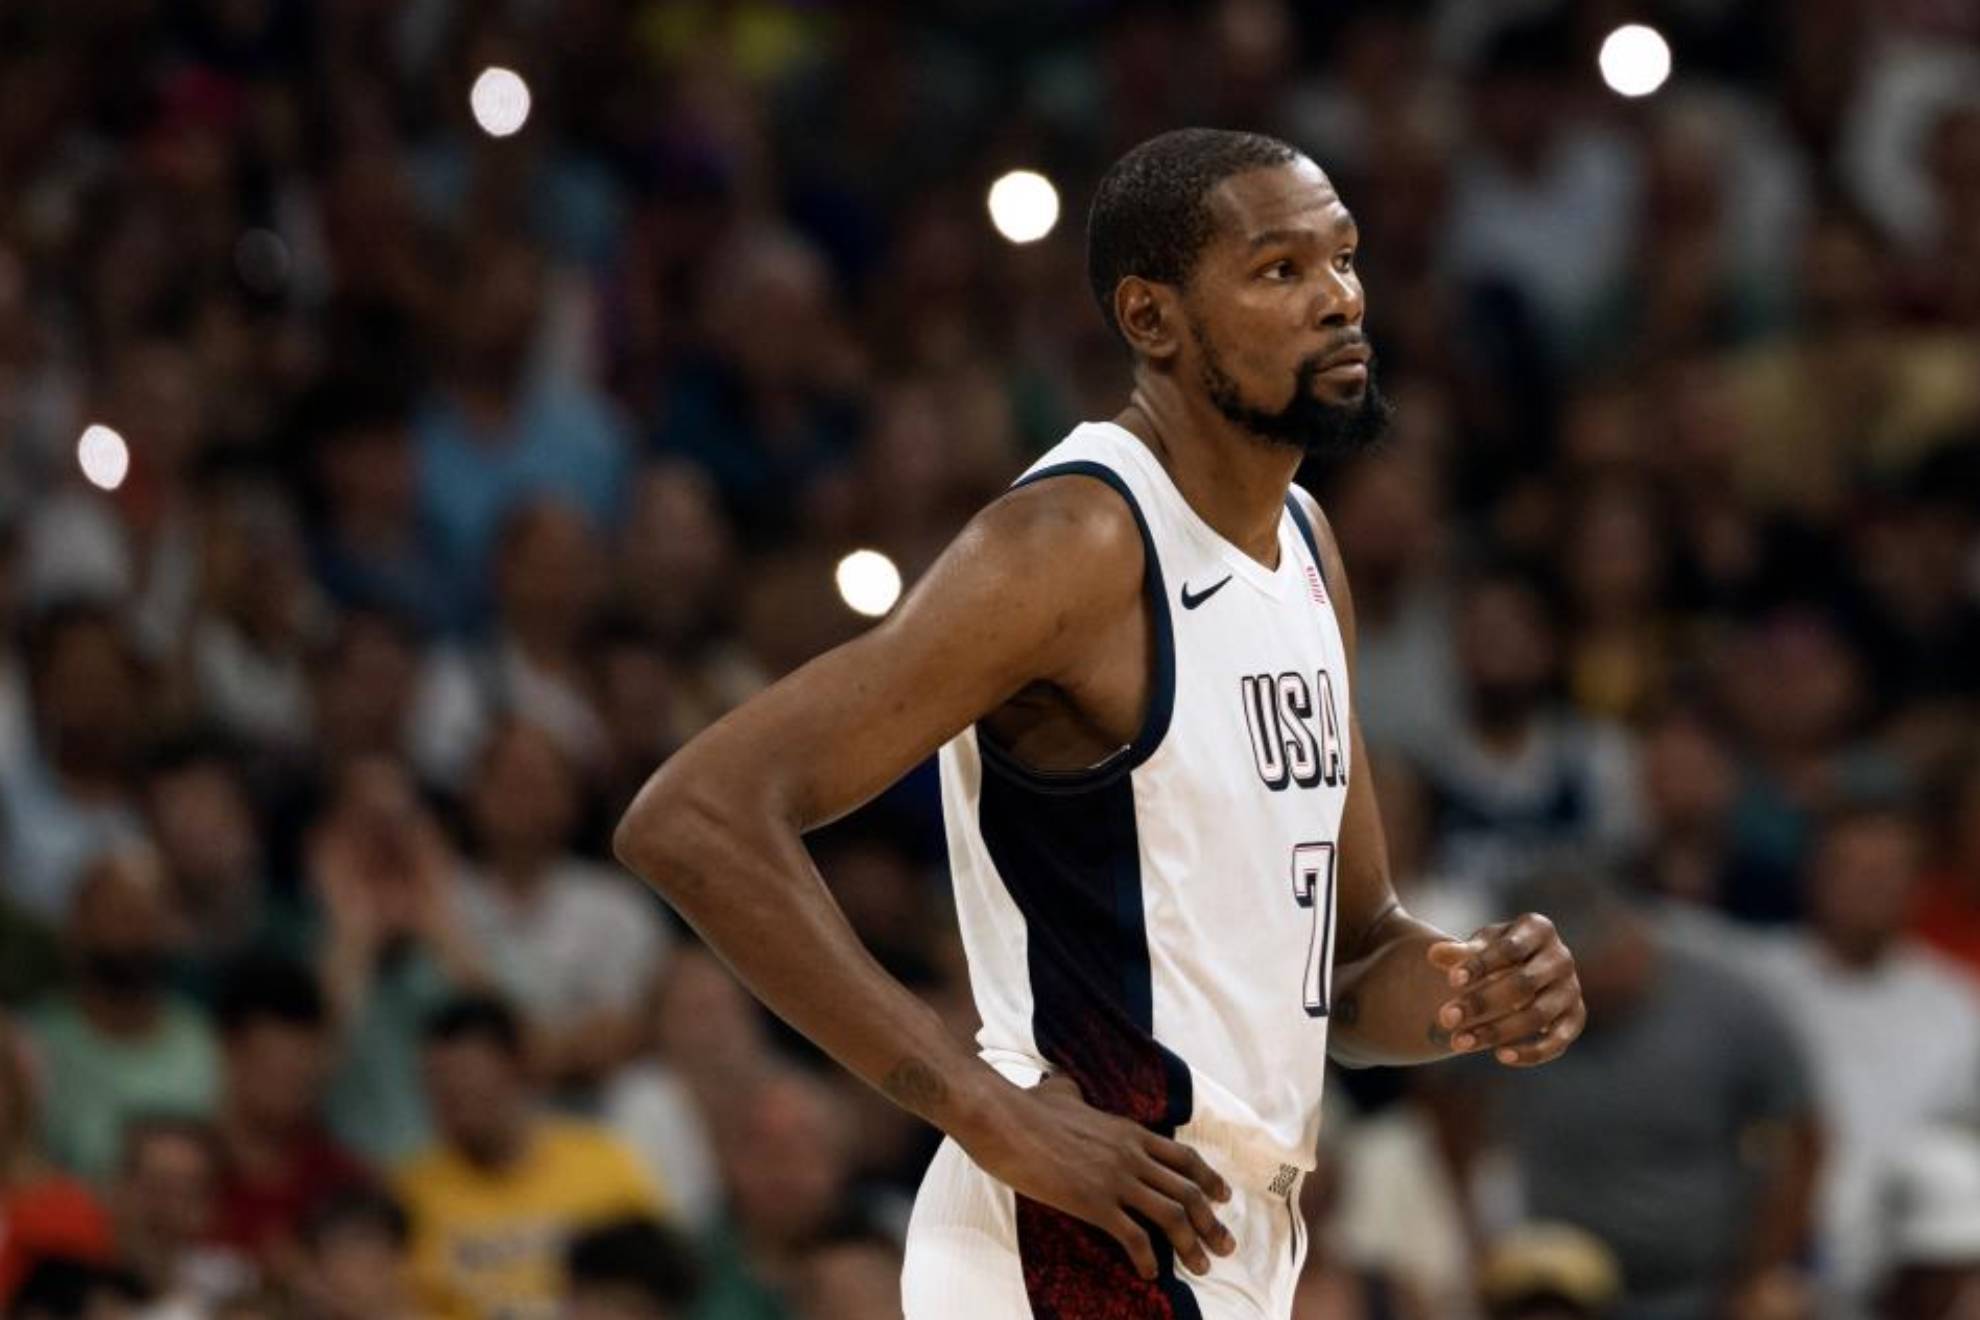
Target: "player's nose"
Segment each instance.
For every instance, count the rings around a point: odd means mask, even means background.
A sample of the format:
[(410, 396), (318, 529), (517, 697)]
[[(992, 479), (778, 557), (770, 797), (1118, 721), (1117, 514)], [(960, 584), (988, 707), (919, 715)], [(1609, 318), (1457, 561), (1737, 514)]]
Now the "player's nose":
[(1335, 329), (1361, 326), (1365, 313), (1365, 298), (1359, 278), (1351, 272), (1332, 271), (1322, 282), (1315, 309), (1315, 323), (1322, 328)]

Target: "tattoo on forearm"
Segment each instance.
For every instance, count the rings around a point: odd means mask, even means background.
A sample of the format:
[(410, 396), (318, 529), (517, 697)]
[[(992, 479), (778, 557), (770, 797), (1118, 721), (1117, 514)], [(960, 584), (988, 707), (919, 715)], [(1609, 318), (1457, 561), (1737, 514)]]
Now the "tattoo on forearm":
[(1357, 996), (1350, 994), (1339, 998), (1329, 1010), (1329, 1015), (1335, 1025), (1352, 1026), (1358, 1021), (1360, 1013), (1360, 1004)]
[(896, 1103), (909, 1110), (924, 1115), (944, 1102), (948, 1096), (946, 1082), (923, 1060), (911, 1057), (896, 1063), (880, 1084), (883, 1092)]
[(1438, 1050), (1445, 1051), (1450, 1051), (1451, 1033), (1440, 1026), (1433, 1020), (1430, 1024), (1427, 1031), (1427, 1038), (1429, 1043)]

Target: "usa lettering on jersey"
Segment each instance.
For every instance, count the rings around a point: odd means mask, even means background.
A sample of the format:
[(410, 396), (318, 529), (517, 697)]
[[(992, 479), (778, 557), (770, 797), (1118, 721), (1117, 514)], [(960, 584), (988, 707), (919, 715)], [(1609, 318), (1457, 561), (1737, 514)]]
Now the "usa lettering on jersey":
[(1340, 786), (1344, 780), (1345, 759), (1332, 679), (1323, 668), (1310, 684), (1304, 674), (1292, 671), (1243, 676), (1240, 681), (1242, 704), (1257, 769), (1263, 783), (1274, 792), (1284, 791), (1289, 787)]

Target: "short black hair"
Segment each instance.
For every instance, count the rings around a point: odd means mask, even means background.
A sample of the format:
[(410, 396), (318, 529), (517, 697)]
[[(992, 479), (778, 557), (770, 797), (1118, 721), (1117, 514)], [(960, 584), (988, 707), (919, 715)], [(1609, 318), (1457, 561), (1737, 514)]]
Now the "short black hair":
[(1262, 134), (1203, 128), (1186, 128), (1165, 133), (1141, 143), (1121, 157), (1099, 182), (1087, 220), (1087, 265), (1091, 288), (1108, 327), (1121, 336), (1113, 305), (1119, 281), (1131, 275), (1176, 286), (1184, 283), (1216, 228), (1208, 194), (1225, 179), (1252, 170), (1283, 166), (1303, 154), (1285, 141)]
[(393, 1197), (376, 1187), (361, 1185), (344, 1188), (318, 1200), (309, 1207), (299, 1224), (298, 1239), (307, 1250), (316, 1251), (332, 1236), (352, 1229), (373, 1231), (386, 1237), (396, 1249), (403, 1251), (410, 1243), (410, 1222), (406, 1211)]
[(663, 1309), (691, 1307), (700, 1291), (702, 1271), (690, 1244), (681, 1235), (650, 1218), (634, 1217), (601, 1224), (575, 1237), (565, 1253), (569, 1287), (614, 1286), (635, 1289)]
[(327, 1009), (318, 979), (306, 966), (292, 959), (269, 953), (250, 953), (235, 960), (224, 969), (214, 1003), (214, 1019), (222, 1034), (228, 1037), (258, 1022), (268, 1021), (285, 1026), (313, 1030), (323, 1027), (327, 1021)]
[(509, 1004), (496, 996), (481, 994), (464, 994), (448, 1000), (429, 1016), (424, 1026), (423, 1039), (428, 1046), (478, 1039), (493, 1045), (513, 1059), (521, 1060), (524, 1049), (524, 1031), (519, 1016)]

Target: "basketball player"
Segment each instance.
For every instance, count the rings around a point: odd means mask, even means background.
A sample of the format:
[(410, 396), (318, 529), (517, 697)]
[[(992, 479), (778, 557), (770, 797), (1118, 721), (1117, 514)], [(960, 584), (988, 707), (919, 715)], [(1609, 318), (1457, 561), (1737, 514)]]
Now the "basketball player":
[[(1340, 556), (1322, 512), (1291, 480), (1305, 454), (1347, 452), (1372, 442), (1386, 412), (1372, 381), (1353, 219), (1319, 167), (1284, 143), (1255, 135), (1188, 129), (1147, 141), (1116, 164), (1100, 185), (1088, 226), (1090, 277), (1103, 314), (1134, 355), (1134, 390), (1114, 421), (1081, 425), (969, 525), (887, 622), (799, 670), (680, 750), (643, 789), (618, 830), (616, 851), (674, 904), (766, 1003), (855, 1073), (948, 1134), (916, 1201), (902, 1286), (908, 1319), (1288, 1316), (1304, 1250), (1297, 1187), (1316, 1150), (1324, 1060), (1404, 1065), (1484, 1050), (1511, 1067), (1553, 1059), (1585, 1021), (1573, 960), (1544, 917), (1528, 915), (1457, 941), (1398, 906), (1351, 704), (1354, 615)], [(982, 1030), (972, 1050), (867, 955), (812, 868), (799, 836), (859, 806), (937, 749), (958, 908)]]

